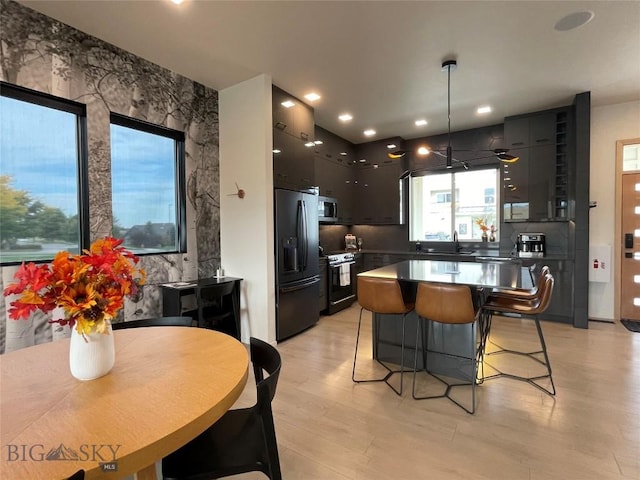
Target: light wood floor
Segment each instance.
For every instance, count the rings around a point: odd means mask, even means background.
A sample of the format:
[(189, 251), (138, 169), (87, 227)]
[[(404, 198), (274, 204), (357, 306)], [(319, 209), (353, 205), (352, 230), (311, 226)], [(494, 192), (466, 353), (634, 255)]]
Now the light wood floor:
[[(273, 406), (283, 474), (286, 480), (342, 479), (375, 480), (404, 479), (452, 479), (567, 480), (640, 479), (640, 381), (640, 333), (629, 332), (620, 324), (591, 323), (588, 331), (550, 322), (542, 324), (551, 358), (557, 392), (555, 400), (526, 383), (505, 379), (491, 380), (478, 387), (478, 403), (475, 415), (469, 415), (446, 399), (416, 401), (411, 398), (410, 375), (405, 376), (405, 392), (399, 398), (384, 383), (354, 384), (351, 380), (351, 369), (359, 308), (355, 304), (350, 309), (322, 318), (315, 327), (278, 345), (284, 362)], [(501, 344), (526, 343), (525, 339), (537, 340), (533, 321), (495, 318), (491, 335)], [(250, 381), (240, 403), (248, 404), (256, 395)], [(247, 474), (235, 478), (261, 479), (263, 474)], [(518, 367), (534, 371), (534, 367), (522, 365)], [(368, 351), (362, 349), (366, 365)], [(505, 369), (512, 362), (503, 360)]]

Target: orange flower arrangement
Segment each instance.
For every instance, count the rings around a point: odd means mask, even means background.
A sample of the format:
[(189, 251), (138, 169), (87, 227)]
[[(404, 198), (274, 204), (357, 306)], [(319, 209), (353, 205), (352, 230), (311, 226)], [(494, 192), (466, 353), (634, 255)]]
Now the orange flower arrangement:
[(475, 220), (475, 222), (479, 227), (482, 230), (483, 234), (487, 234), (486, 233), (489, 229), (489, 228), (486, 224), (486, 220), (482, 218), (479, 218)]
[(4, 291), (4, 295), (19, 294), (20, 298), (12, 302), (9, 312), (9, 317), (15, 320), (28, 318), (36, 309), (46, 313), (58, 307), (63, 308), (66, 314), (65, 318), (49, 322), (75, 327), (77, 332), (83, 336), (94, 331), (101, 333), (108, 333), (108, 321), (112, 320), (124, 305), (124, 297), (136, 295), (146, 279), (144, 270), (136, 266), (139, 260), (133, 253), (120, 246), (123, 240), (110, 237), (96, 240), (83, 254), (73, 255), (65, 251), (57, 253), (51, 264), (36, 265), (32, 262), (21, 265), (15, 275), (18, 282), (9, 285)]

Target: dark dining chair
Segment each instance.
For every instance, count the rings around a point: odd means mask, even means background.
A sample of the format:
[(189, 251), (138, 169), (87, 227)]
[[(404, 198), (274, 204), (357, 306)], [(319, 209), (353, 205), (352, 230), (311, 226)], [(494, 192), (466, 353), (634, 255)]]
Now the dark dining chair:
[[(478, 319), (480, 308), (476, 307), (470, 287), (463, 285), (457, 285), (430, 283), (423, 282), (418, 285), (416, 297), (415, 310), (418, 315), (416, 330), (416, 347), (415, 351), (412, 392), (412, 397), (417, 400), (447, 398), (468, 413), (474, 414), (476, 403), (475, 395), (478, 357), (475, 335), (470, 335), (470, 343), (467, 348), (469, 355), (434, 352), (440, 355), (445, 355), (460, 362), (468, 362), (472, 364), (472, 373), (467, 382), (451, 383), (440, 376), (430, 372), (428, 367), (429, 341), (429, 327), (425, 329), (426, 335), (422, 331), (424, 321), (433, 322), (448, 325), (471, 324)], [(417, 373), (422, 370), (445, 385), (444, 393), (429, 395), (420, 395), (416, 393), (416, 383)], [(470, 386), (471, 394), (471, 407), (467, 407), (451, 396), (452, 387)], [(418, 342), (422, 342), (422, 368), (418, 369)]]
[[(276, 392), (277, 383), (281, 367), (281, 357), (276, 348), (265, 342), (254, 338), (250, 338), (251, 359), (256, 380), (257, 400), (253, 407), (231, 410), (226, 413), (202, 434), (162, 460), (163, 479), (197, 480), (223, 477), (260, 470), (272, 480), (282, 480), (271, 404)], [(265, 379), (264, 371), (269, 375)]]
[(193, 319), (191, 317), (179, 316), (172, 317), (161, 317), (148, 319), (144, 319), (120, 322), (112, 324), (112, 329), (114, 330), (143, 327), (158, 326), (185, 326), (189, 327), (192, 326)]
[(199, 285), (196, 290), (197, 310), (197, 321), (199, 327), (211, 328), (228, 334), (240, 340), (240, 320), (238, 317), (239, 308), (235, 290), (236, 287), (234, 282), (225, 282), (223, 283), (214, 283), (206, 285)]
[(79, 470), (68, 478), (67, 480), (84, 480), (85, 476), (85, 471), (83, 470)]
[[(504, 377), (527, 382), (549, 395), (554, 396), (556, 391), (552, 376), (552, 370), (542, 328), (538, 317), (549, 307), (554, 285), (554, 277), (546, 270), (542, 268), (534, 295), (530, 295), (525, 292), (520, 296), (515, 293), (504, 295), (499, 292), (493, 293), (488, 297), (482, 308), (485, 313), (489, 318), (489, 325), (494, 314), (506, 317), (530, 318), (534, 320), (541, 349), (534, 351), (525, 351), (508, 348), (492, 343), (497, 346), (498, 350), (484, 353), (485, 363), (499, 373), (487, 376), (482, 375), (482, 380)], [(500, 370), (486, 360), (489, 356), (499, 354), (513, 354), (527, 357), (545, 367), (546, 373), (540, 375), (526, 376), (509, 373)], [(547, 378), (551, 387), (547, 388), (538, 382)]]

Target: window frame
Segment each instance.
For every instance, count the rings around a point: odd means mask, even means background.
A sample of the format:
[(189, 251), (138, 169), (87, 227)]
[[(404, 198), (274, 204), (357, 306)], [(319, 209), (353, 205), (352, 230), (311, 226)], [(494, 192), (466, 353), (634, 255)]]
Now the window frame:
[[(451, 237), (454, 231), (457, 231), (456, 224), (456, 206), (458, 203), (458, 197), (460, 190), (455, 180), (456, 173), (468, 173), (467, 169), (457, 168), (454, 169), (439, 169), (431, 171), (422, 172), (416, 175), (412, 175), (412, 177), (423, 177), (431, 175), (438, 175), (447, 174), (451, 175), (451, 202), (449, 203), (451, 211), (451, 224)], [(494, 196), (496, 212), (496, 224), (499, 226), (501, 222), (501, 200), (499, 195), (500, 175), (500, 170), (499, 165), (483, 165), (473, 169), (472, 172), (479, 172), (487, 170), (496, 170), (496, 185), (492, 187), (494, 190)], [(413, 214), (411, 210), (413, 203), (412, 181), (409, 181), (408, 221), (409, 225), (408, 232), (408, 241), (424, 243), (433, 242), (438, 242), (441, 240), (415, 239), (412, 238), (413, 222)], [(476, 238), (469, 240), (464, 240), (464, 242), (473, 243), (481, 240)], [(440, 203), (442, 206), (446, 203)], [(483, 196), (486, 197), (483, 191)]]
[(185, 133), (181, 131), (173, 129), (142, 120), (130, 117), (114, 112), (110, 112), (110, 126), (115, 125), (172, 139), (175, 143), (174, 159), (175, 163), (175, 176), (174, 180), (175, 184), (176, 223), (177, 249), (174, 251), (152, 252), (136, 252), (136, 256), (142, 256), (163, 254), (186, 253), (187, 249), (186, 202), (185, 159), (186, 159), (185, 146)]
[[(88, 164), (87, 108), (85, 104), (2, 81), (0, 81), (0, 97), (5, 97), (43, 107), (61, 111), (72, 114), (76, 116), (76, 148), (77, 186), (78, 244), (79, 252), (90, 247), (89, 215)], [(53, 260), (53, 256), (49, 259), (27, 260), (20, 261), (0, 262), (1, 266), (17, 265), (27, 261), (37, 264), (48, 263)]]

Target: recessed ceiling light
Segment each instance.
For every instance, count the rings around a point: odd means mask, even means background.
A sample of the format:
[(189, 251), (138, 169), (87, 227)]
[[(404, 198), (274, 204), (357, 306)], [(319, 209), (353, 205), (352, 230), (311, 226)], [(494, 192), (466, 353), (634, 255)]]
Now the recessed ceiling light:
[(184, 0), (169, 0), (173, 3), (177, 5), (178, 5), (182, 4)]
[(312, 92), (305, 95), (304, 96), (306, 99), (312, 102), (320, 99), (321, 97), (320, 95), (314, 92)]
[(565, 16), (556, 22), (554, 28), (558, 31), (568, 31), (582, 26), (586, 24), (591, 21), (594, 17), (594, 12), (590, 11), (580, 11), (578, 12), (574, 12)]
[(273, 149), (272, 152), (272, 153), (277, 154), (281, 153), (281, 150), (277, 149)]
[(311, 141), (304, 143), (305, 147), (311, 147), (315, 146), (315, 143)]
[(352, 115), (348, 114), (349, 113), (346, 113), (339, 115), (339, 117), (338, 117), (340, 121), (345, 122), (351, 121), (353, 119)]
[(359, 162), (362, 163), (366, 163), (367, 160), (365, 159), (360, 159)]
[(376, 169), (380, 166), (377, 164), (373, 164), (373, 168)]
[(415, 121), (415, 125), (418, 126), (424, 126), (428, 124), (427, 120), (423, 119), (419, 119)]
[(387, 144), (387, 148), (390, 149), (394, 149), (398, 147), (395, 144), (391, 143), (392, 144)]
[(430, 153), (430, 151), (428, 147), (422, 146), (418, 148), (417, 153), (420, 155), (426, 155)]
[(490, 106), (480, 106), (482, 107), (478, 107), (477, 112), (479, 114), (486, 114), (491, 112), (492, 110)]
[(313, 143), (316, 145), (322, 145), (323, 143), (323, 141), (321, 140), (315, 140)]
[(286, 108), (290, 108), (294, 106), (295, 104), (294, 102), (290, 100), (287, 100), (283, 102), (280, 104)]
[(370, 136), (374, 136), (376, 133), (377, 132), (373, 129), (368, 129), (363, 132), (364, 135), (370, 137)]
[(345, 152), (340, 152), (341, 157), (342, 156), (346, 156), (348, 154)]

